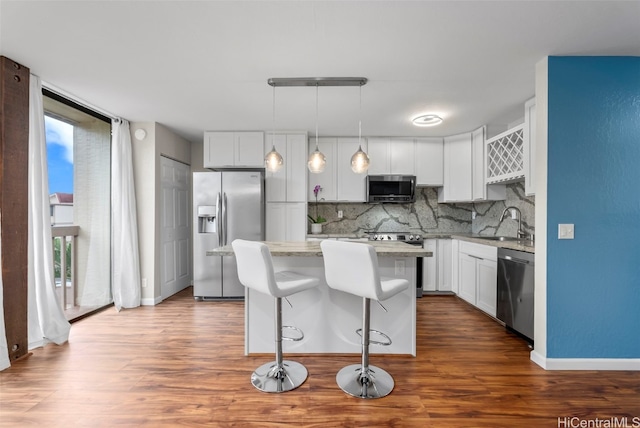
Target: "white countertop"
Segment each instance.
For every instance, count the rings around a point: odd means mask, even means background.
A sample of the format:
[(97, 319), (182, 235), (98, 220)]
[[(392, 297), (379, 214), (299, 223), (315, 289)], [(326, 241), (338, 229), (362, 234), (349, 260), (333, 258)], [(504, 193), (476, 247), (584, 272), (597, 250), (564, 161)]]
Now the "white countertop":
[[(265, 241), (273, 257), (322, 257), (322, 252), (320, 246), (320, 241)], [(383, 257), (432, 257), (433, 253), (424, 249), (420, 246), (416, 246), (399, 242), (366, 241), (361, 243), (372, 245), (376, 251), (377, 255)], [(209, 250), (205, 253), (209, 256), (229, 256), (234, 254), (231, 245)]]

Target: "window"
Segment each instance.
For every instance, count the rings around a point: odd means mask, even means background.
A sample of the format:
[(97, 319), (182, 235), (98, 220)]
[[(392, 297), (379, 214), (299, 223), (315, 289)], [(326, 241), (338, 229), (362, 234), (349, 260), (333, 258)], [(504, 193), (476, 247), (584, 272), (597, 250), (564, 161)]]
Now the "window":
[(45, 89), (43, 95), (45, 118), (52, 227), (56, 281), (56, 290), (68, 320), (72, 320), (112, 303), (111, 286), (111, 201), (110, 183), (111, 123), (110, 119)]

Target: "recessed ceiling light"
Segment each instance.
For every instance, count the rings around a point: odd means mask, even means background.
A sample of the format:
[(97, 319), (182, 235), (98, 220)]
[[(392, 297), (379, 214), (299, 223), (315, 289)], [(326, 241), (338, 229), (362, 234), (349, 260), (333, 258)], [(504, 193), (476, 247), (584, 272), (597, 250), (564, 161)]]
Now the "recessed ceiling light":
[(422, 115), (417, 117), (412, 120), (413, 124), (417, 126), (425, 126), (423, 127), (434, 126), (440, 124), (444, 120), (440, 116), (433, 114), (428, 114), (426, 115)]

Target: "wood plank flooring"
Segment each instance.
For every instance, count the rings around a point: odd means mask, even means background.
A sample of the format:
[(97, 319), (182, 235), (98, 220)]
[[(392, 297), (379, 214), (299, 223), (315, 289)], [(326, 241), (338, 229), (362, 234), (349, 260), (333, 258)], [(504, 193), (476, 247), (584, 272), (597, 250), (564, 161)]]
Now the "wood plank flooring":
[(385, 368), (394, 376), (396, 387), (390, 396), (376, 400), (362, 400), (345, 395), (335, 384), (335, 374), (341, 366), (360, 362), (357, 355), (303, 355), (292, 358), (304, 364), (311, 375), (299, 389), (285, 394), (265, 394), (255, 389), (249, 381), (252, 370), (273, 357), (265, 356), (243, 356), (243, 302), (194, 302), (191, 287), (156, 306), (125, 310), (119, 313), (111, 308), (73, 324), (68, 345), (47, 345), (0, 373), (0, 427), (178, 427), (289, 427), (561, 427), (558, 418), (578, 418), (573, 421), (626, 417), (629, 426), (640, 426), (640, 372), (545, 371), (530, 361), (527, 345), (488, 317), (454, 296), (429, 296), (418, 300), (418, 357), (372, 355), (371, 363)]

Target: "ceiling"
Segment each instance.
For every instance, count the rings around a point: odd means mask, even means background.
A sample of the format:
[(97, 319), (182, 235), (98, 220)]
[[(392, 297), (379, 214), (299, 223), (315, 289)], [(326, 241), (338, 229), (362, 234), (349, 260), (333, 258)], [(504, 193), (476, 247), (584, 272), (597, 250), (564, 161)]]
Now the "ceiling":
[[(129, 120), (159, 122), (190, 141), (200, 141), (204, 130), (271, 130), (273, 126), (273, 89), (266, 80), (273, 77), (366, 77), (369, 81), (362, 89), (362, 134), (382, 136), (444, 136), (469, 131), (486, 124), (497, 127), (518, 121), (523, 114), (523, 103), (534, 95), (535, 64), (547, 55), (640, 55), (640, 1), (322, 1), (0, 1), (0, 53), (28, 67), (46, 83), (109, 113)], [(320, 136), (358, 135), (359, 87), (350, 87), (321, 87), (318, 92), (318, 126)], [(277, 87), (276, 92), (276, 129), (316, 131), (316, 89), (312, 87)], [(437, 113), (445, 119), (438, 127), (416, 128), (409, 120), (420, 113)]]

